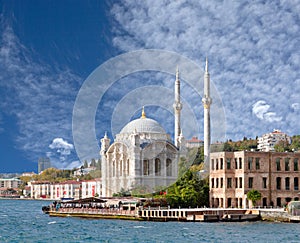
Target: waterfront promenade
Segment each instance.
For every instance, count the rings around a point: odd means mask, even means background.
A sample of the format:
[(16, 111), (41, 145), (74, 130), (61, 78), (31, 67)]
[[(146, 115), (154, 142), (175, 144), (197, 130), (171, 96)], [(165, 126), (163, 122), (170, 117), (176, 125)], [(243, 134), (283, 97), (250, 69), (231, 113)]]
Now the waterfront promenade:
[(216, 222), (220, 221), (225, 222), (258, 221), (259, 220), (285, 222), (300, 222), (300, 216), (291, 215), (282, 208), (275, 209), (261, 208), (254, 209), (218, 208), (190, 208), (174, 209), (158, 207), (156, 208), (145, 208), (137, 207), (137, 208), (125, 210), (121, 208), (103, 208), (99, 209), (95, 208), (62, 208), (56, 209), (52, 207), (49, 211), (49, 216), (56, 217), (74, 217), (108, 219), (140, 220), (141, 221), (176, 221), (199, 222)]

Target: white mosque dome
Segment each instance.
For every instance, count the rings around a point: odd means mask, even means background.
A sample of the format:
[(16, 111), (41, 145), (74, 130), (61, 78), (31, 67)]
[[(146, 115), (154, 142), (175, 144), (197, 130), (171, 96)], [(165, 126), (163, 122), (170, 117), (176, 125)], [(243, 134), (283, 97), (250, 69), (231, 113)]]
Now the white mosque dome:
[(152, 119), (146, 117), (146, 115), (143, 106), (142, 114), (141, 118), (137, 119), (134, 120), (130, 122), (121, 130), (120, 134), (130, 134), (134, 132), (139, 133), (145, 133), (166, 134), (166, 133), (162, 126), (156, 121)]
[(134, 132), (141, 133), (155, 133), (166, 134), (166, 133), (163, 127), (156, 121), (152, 119), (144, 117), (140, 117), (142, 118), (136, 119), (130, 122), (121, 130), (120, 134), (130, 134)]

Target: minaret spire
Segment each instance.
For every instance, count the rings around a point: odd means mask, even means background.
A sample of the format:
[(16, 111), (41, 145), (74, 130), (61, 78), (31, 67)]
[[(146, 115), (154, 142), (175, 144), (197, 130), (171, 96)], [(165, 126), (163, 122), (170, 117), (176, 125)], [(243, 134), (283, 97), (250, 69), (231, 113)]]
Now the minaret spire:
[(176, 80), (179, 80), (179, 69), (177, 64), (176, 71)]
[(208, 71), (208, 58), (206, 57), (205, 71), (204, 76), (204, 94), (202, 99), (202, 103), (204, 108), (204, 158), (205, 166), (208, 168), (210, 157), (210, 146), (211, 140), (210, 121), (210, 106), (212, 102), (212, 100), (210, 96), (210, 75)]
[(176, 147), (177, 145), (177, 148), (179, 144), (178, 140), (181, 132), (181, 125), (180, 118), (181, 114), (182, 106), (180, 99), (180, 86), (179, 69), (177, 65), (176, 71), (175, 90), (175, 98), (173, 106), (174, 110), (174, 118), (175, 120), (174, 125), (175, 123), (174, 132), (174, 141)]

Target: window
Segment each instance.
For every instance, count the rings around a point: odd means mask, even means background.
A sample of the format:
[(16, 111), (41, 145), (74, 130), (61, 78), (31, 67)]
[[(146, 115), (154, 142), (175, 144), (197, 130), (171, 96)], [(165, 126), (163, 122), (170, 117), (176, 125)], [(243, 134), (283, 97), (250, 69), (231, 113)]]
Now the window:
[(281, 190), (281, 179), (282, 178), (278, 177), (276, 179), (276, 188), (277, 190)]
[(277, 207), (281, 207), (281, 198), (277, 198), (276, 200), (277, 204)]
[(263, 177), (263, 188), (267, 188), (267, 178), (265, 177)]
[(155, 161), (155, 175), (160, 176), (161, 174), (161, 162), (159, 158), (156, 158)]
[(276, 158), (276, 170), (279, 171), (281, 170), (280, 165), (280, 158)]
[(143, 175), (149, 175), (149, 160), (143, 160)]
[(294, 189), (295, 191), (299, 190), (299, 181), (298, 177), (295, 177), (294, 180)]
[(219, 178), (216, 178), (216, 188), (220, 187), (219, 186)]
[(232, 199), (231, 198), (227, 198), (227, 207), (232, 207)]
[(231, 159), (229, 158), (226, 159), (227, 163), (227, 169), (231, 169)]
[(166, 162), (167, 176), (172, 176), (172, 163), (171, 159), (167, 159)]
[(242, 177), (240, 177), (239, 180), (239, 188), (242, 188)]
[(223, 158), (220, 158), (220, 169), (223, 170)]
[(115, 161), (113, 161), (113, 167), (112, 176), (115, 177)]
[(259, 170), (260, 168), (260, 158), (255, 158), (255, 164), (256, 170)]
[(215, 167), (214, 166), (214, 159), (211, 159), (211, 167), (213, 171)]
[(299, 170), (298, 163), (298, 158), (294, 158), (294, 171), (298, 171)]
[(238, 188), (238, 178), (235, 178), (235, 188)]
[(129, 158), (127, 161), (127, 166), (126, 167), (127, 171), (127, 175), (129, 175)]
[(235, 160), (235, 169), (239, 169), (238, 168), (237, 158), (233, 159)]
[(290, 165), (289, 164), (290, 158), (285, 158), (285, 171), (289, 171), (290, 169)]
[(221, 183), (220, 187), (223, 188), (223, 178), (221, 178)]
[(216, 160), (216, 170), (220, 169), (219, 168), (219, 163), (217, 158)]
[(123, 174), (123, 170), (122, 165), (123, 167), (123, 162), (121, 159), (119, 163), (120, 167), (119, 169), (120, 173), (120, 176), (124, 175)]
[(290, 179), (291, 178), (287, 177), (285, 179), (285, 190), (290, 190)]
[(232, 178), (227, 178), (227, 188), (232, 188)]
[(249, 188), (253, 188), (253, 177), (249, 177), (248, 180), (248, 186)]
[(266, 207), (267, 205), (267, 198), (264, 197), (263, 200), (263, 207)]
[(214, 178), (212, 178), (211, 181), (211, 188), (214, 188)]
[(253, 157), (249, 157), (248, 160), (248, 170), (252, 170), (252, 167)]
[(242, 169), (242, 158), (239, 158), (239, 169)]

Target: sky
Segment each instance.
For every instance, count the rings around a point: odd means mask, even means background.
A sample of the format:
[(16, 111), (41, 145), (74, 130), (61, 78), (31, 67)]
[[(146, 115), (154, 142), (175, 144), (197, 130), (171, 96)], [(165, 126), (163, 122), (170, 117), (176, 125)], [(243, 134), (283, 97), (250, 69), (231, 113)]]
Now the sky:
[[(251, 138), (279, 129), (291, 136), (300, 134), (300, 2), (291, 0), (255, 1), (198, 0), (104, 1), (14, 0), (0, 1), (0, 173), (11, 172), (37, 171), (37, 158), (48, 156), (55, 167), (62, 168), (73, 168), (90, 159), (99, 157), (100, 140), (106, 132), (111, 139), (132, 119), (139, 117), (144, 104), (147, 116), (156, 120), (173, 136), (173, 88), (177, 63), (180, 72), (183, 108), (183, 135), (189, 140), (193, 135), (203, 139), (202, 79), (206, 56), (208, 60), (211, 81), (212, 105), (212, 141), (240, 140), (244, 137)], [(199, 85), (194, 81), (199, 78)]]

